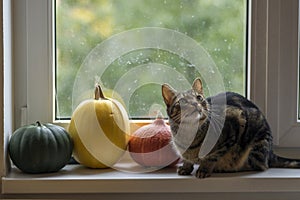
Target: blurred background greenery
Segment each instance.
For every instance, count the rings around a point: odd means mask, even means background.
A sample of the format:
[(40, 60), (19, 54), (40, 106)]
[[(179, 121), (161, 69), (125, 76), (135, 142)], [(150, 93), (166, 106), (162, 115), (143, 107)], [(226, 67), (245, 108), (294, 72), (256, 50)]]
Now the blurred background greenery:
[[(74, 81), (78, 70), (86, 57), (95, 46), (114, 35), (130, 29), (146, 27), (161, 27), (175, 30), (185, 34), (198, 42), (210, 55), (223, 77), (226, 90), (236, 92), (245, 95), (246, 83), (246, 18), (247, 0), (242, 0), (56, 0), (56, 108), (56, 119), (63, 119), (70, 118), (72, 111), (72, 93)], [(103, 86), (108, 89), (113, 89), (118, 79), (127, 72), (135, 67), (149, 63), (158, 63), (172, 67), (181, 74), (191, 83), (197, 77), (201, 76), (192, 63), (170, 52), (156, 49), (145, 49), (138, 51), (128, 52), (110, 65), (100, 78)], [(155, 116), (157, 110), (164, 111), (163, 101), (161, 96), (160, 85), (154, 83), (141, 86), (132, 95), (129, 104), (126, 108), (131, 118), (150, 118)], [(141, 74), (138, 76), (151, 76), (151, 74)]]

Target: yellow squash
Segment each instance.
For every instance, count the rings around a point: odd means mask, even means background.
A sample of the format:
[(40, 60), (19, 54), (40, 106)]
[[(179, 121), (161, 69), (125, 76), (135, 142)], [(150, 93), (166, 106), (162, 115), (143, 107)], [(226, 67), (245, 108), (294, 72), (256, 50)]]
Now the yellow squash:
[(95, 89), (95, 99), (86, 100), (79, 104), (73, 113), (68, 131), (73, 139), (74, 143), (73, 157), (81, 164), (91, 168), (105, 168), (113, 166), (121, 157), (124, 153), (127, 147), (129, 138), (129, 120), (126, 111), (121, 103), (113, 99), (105, 98), (100, 86), (98, 84)]

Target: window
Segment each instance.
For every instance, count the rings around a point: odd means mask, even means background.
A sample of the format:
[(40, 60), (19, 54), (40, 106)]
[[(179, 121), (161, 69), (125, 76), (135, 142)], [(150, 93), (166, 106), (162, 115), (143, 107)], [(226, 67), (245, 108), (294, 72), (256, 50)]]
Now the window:
[(226, 90), (235, 91), (242, 94), (246, 94), (246, 64), (247, 50), (246, 46), (247, 12), (247, 0), (241, 0), (194, 0), (190, 1), (182, 0), (146, 0), (82, 1), (76, 0), (68, 1), (57, 0), (55, 8), (56, 26), (56, 119), (69, 119), (72, 112), (81, 101), (92, 96), (95, 82), (99, 82), (107, 93), (122, 101), (132, 119), (146, 119), (155, 117), (157, 111), (165, 112), (160, 85), (165, 82), (170, 83), (175, 89), (188, 89), (196, 77), (202, 77), (207, 86), (207, 96)]
[[(286, 147), (297, 147), (298, 136), (297, 131), (298, 124), (297, 121), (297, 76), (298, 50), (298, 29), (298, 1), (292, 0), (287, 4), (280, 1), (273, 2), (257, 1), (255, 0), (248, 3), (252, 6), (249, 7), (250, 19), (248, 35), (250, 39), (248, 47), (251, 59), (247, 59), (251, 67), (248, 68), (247, 91), (247, 96), (257, 104), (266, 115), (273, 131), (275, 145)], [(44, 121), (55, 121), (61, 124), (61, 121), (53, 118), (54, 114), (55, 102), (53, 95), (52, 78), (53, 70), (52, 66), (53, 62), (53, 52), (51, 47), (54, 42), (51, 36), (52, 24), (52, 2), (46, 1), (29, 0), (27, 1), (21, 1), (15, 4), (14, 9), (21, 15), (14, 17), (14, 31), (15, 35), (14, 52), (15, 62), (14, 60), (15, 82), (14, 114), (15, 120), (14, 126), (18, 127), (22, 124), (31, 123), (37, 120)], [(26, 73), (28, 77), (24, 76)]]
[[(297, 101), (298, 37), (298, 11), (299, 5), (298, 0), (281, 1), (251, 0), (249, 13), (251, 14), (249, 51), (251, 55), (249, 62), (251, 66), (248, 70), (249, 80), (248, 78), (249, 97), (263, 110), (271, 124), (276, 144), (280, 147), (299, 147), (299, 126), (297, 122)], [(81, 193), (79, 197), (87, 197), (89, 192), (91, 197), (95, 198), (98, 193), (104, 192), (119, 192), (116, 196), (121, 197), (128, 195), (123, 193), (129, 192), (152, 193), (154, 187), (158, 192), (163, 192), (164, 197), (175, 191), (171, 196), (175, 198), (181, 195), (185, 197), (186, 191), (192, 199), (197, 194), (192, 192), (198, 192), (206, 197), (219, 197), (224, 194), (230, 196), (234, 195), (253, 199), (257, 194), (275, 198), (287, 199), (293, 196), (299, 196), (299, 178), (295, 176), (289, 178), (282, 174), (283, 170), (277, 171), (279, 175), (273, 179), (268, 176), (264, 177), (237, 178), (231, 177), (225, 185), (224, 178), (201, 182), (185, 179), (178, 180), (170, 179), (164, 180), (152, 178), (149, 184), (144, 176), (131, 180), (112, 180), (106, 177), (101, 180), (91, 174), (82, 179), (68, 175), (69, 179), (60, 176), (53, 178), (46, 177), (38, 178), (14, 176), (7, 177), (8, 167), (4, 161), (6, 156), (5, 148), (1, 148), (1, 193), (0, 197), (11, 198), (24, 198), (23, 194), (27, 192), (26, 198), (58, 198), (59, 193), (68, 194), (60, 196), (67, 198), (71, 197), (70, 193)], [(4, 70), (13, 69), (14, 77), (4, 77), (14, 81), (13, 85), (8, 82), (8, 86), (14, 86), (13, 91), (7, 91), (14, 94), (12, 100), (14, 107), (15, 123), (6, 117), (3, 122), (18, 127), (23, 123), (30, 123), (36, 120), (53, 122), (52, 75), (52, 69), (53, 57), (51, 47), (53, 42), (50, 34), (52, 29), (51, 24), (51, 1), (43, 0), (15, 0), (12, 7), (13, 13), (13, 55), (14, 59), (12, 65), (4, 65)], [(9, 130), (2, 132), (0, 141), (7, 145)], [(130, 187), (135, 180), (139, 178), (134, 187)], [(181, 185), (191, 186), (187, 191)], [(108, 199), (112, 194), (102, 194)], [(155, 193), (155, 197), (161, 196), (162, 193)], [(138, 198), (133, 193), (130, 197)], [(12, 103), (7, 105), (9, 110)], [(40, 193), (34, 197), (33, 193)], [(12, 2), (7, 0), (3, 2)]]

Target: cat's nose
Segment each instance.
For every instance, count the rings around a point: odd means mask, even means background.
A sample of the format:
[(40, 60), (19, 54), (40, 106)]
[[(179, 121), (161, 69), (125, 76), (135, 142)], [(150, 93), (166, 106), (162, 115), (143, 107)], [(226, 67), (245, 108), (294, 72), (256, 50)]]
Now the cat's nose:
[(195, 102), (191, 104), (196, 108), (196, 109), (200, 111), (202, 107), (199, 103)]

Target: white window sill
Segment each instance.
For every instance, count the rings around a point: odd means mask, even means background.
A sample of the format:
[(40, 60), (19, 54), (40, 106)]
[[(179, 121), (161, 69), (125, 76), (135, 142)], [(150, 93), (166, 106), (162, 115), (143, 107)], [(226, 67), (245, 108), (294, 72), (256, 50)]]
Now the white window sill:
[(50, 174), (41, 174), (33, 175), (21, 173), (18, 169), (13, 168), (7, 176), (2, 178), (2, 194), (46, 194), (80, 194), (119, 193), (212, 193), (255, 193), (259, 192), (266, 193), (278, 192), (291, 193), (300, 193), (300, 169), (272, 169), (262, 172), (248, 172), (238, 173), (216, 174), (209, 178), (203, 179), (197, 179), (193, 176), (178, 176), (176, 173), (176, 168), (167, 168), (151, 173), (127, 173), (118, 171), (111, 169), (88, 169), (79, 165), (68, 165), (59, 172)]

